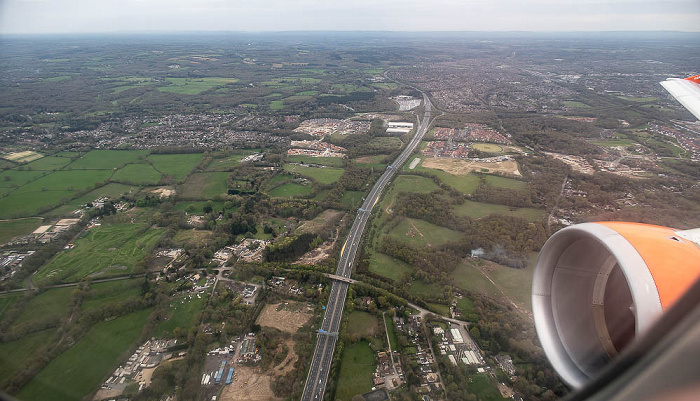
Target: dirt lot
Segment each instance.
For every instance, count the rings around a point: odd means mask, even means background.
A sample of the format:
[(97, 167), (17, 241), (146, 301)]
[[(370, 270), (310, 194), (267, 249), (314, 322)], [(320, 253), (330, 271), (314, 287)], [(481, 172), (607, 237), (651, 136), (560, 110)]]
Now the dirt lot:
[(220, 399), (226, 401), (256, 401), (281, 400), (282, 398), (275, 397), (270, 387), (272, 381), (272, 377), (266, 374), (262, 374), (258, 368), (242, 366), (236, 366), (236, 376), (237, 380), (223, 389)]
[(421, 166), (428, 168), (440, 169), (451, 174), (458, 175), (466, 175), (473, 171), (481, 171), (486, 168), (489, 172), (499, 172), (505, 174), (521, 177), (518, 167), (517, 162), (511, 160), (500, 162), (478, 162), (470, 160), (446, 158), (437, 158), (431, 157), (425, 159)]
[(309, 321), (313, 308), (303, 303), (294, 302), (290, 302), (266, 305), (255, 322), (261, 326), (266, 326), (276, 328), (282, 331), (290, 333), (296, 333), (296, 331)]
[(318, 233), (324, 226), (331, 225), (334, 227), (340, 224), (340, 221), (345, 217), (345, 212), (335, 210), (329, 209), (323, 212), (312, 220), (306, 221), (297, 228), (296, 233)]
[[(258, 367), (236, 366), (236, 379), (232, 384), (224, 387), (221, 396), (221, 400), (228, 401), (249, 401), (282, 400), (274, 396), (270, 386), (277, 378), (285, 375), (293, 369), (298, 357), (294, 351), (295, 341), (289, 340), (284, 343), (290, 349), (285, 359), (280, 363), (264, 373)], [(256, 323), (262, 326), (273, 327), (285, 332), (294, 333), (310, 319), (313, 308), (304, 303), (294, 302), (287, 302), (276, 304), (266, 305)]]
[(157, 194), (161, 198), (166, 198), (175, 195), (176, 191), (174, 189), (167, 187), (161, 187), (153, 190), (150, 192)]

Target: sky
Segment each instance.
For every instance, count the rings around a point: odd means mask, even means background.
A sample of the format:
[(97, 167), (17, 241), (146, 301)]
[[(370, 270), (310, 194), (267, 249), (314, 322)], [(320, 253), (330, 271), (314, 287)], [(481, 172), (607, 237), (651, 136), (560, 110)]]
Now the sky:
[(53, 0), (0, 0), (0, 34), (9, 34), (171, 31), (446, 31), (606, 31), (657, 30), (700, 31), (700, 0), (346, 0)]

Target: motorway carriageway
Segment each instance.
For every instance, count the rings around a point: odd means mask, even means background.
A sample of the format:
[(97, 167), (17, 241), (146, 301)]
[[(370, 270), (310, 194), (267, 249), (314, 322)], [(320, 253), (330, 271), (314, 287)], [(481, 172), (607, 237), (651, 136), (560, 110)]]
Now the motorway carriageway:
[[(349, 284), (341, 281), (333, 281), (324, 317), (318, 334), (316, 346), (302, 396), (302, 401), (322, 400), (330, 368), (332, 361)], [(352, 227), (341, 251), (341, 255), (335, 275), (350, 279), (355, 258), (365, 226), (370, 216), (372, 209), (377, 202), (383, 190), (396, 172), (407, 160), (421, 141), (431, 123), (431, 103), (427, 96), (423, 94), (425, 112), (422, 120), (418, 116), (418, 127), (413, 138), (392, 165), (388, 166), (367, 196), (357, 214)]]

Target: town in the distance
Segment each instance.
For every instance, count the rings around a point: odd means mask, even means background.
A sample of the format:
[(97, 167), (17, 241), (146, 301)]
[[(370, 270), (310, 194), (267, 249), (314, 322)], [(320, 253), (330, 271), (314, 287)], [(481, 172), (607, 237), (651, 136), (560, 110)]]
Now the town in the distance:
[(700, 123), (658, 84), (669, 77), (682, 78), (700, 73), (699, 33), (516, 34), (500, 33), (311, 33), (293, 32), (180, 35), (4, 36), (0, 42), (0, 391), (20, 400), (237, 400), (426, 401), (455, 400), (556, 400), (570, 392), (546, 359), (535, 332), (531, 301), (533, 267), (545, 240), (559, 230), (576, 223), (606, 220), (642, 222), (687, 229), (700, 226)]

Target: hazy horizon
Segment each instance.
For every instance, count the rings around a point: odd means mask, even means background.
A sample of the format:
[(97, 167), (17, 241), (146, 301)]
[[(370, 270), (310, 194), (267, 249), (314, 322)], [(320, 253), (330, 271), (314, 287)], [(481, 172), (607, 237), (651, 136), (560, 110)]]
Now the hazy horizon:
[(653, 0), (580, 0), (576, 2), (561, 2), (554, 0), (471, 0), (465, 1), (437, 0), (429, 4), (414, 0), (389, 0), (383, 1), (359, 0), (352, 2), (309, 0), (288, 1), (280, 0), (241, 0), (234, 2), (219, 0), (127, 0), (121, 1), (99, 0), (1, 0), (0, 5), (0, 34), (108, 33), (131, 32), (218, 32), (357, 31), (416, 32), (593, 32), (660, 31), (700, 32), (700, 2), (693, 0), (668, 0), (661, 2)]

